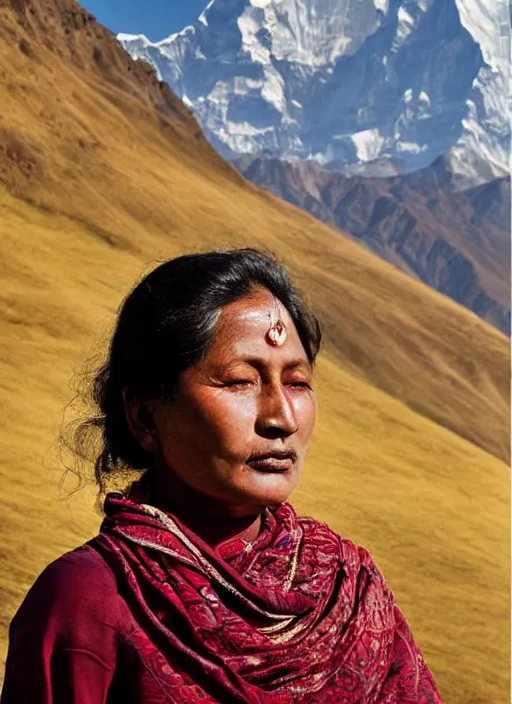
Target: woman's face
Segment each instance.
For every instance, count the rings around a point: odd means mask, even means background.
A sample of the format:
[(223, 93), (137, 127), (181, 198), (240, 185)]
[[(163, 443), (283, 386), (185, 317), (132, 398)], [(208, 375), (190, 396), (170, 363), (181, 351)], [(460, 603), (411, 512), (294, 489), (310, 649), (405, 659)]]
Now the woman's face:
[(316, 414), (315, 394), (312, 388), (312, 369), (291, 317), (283, 305), (279, 304), (280, 317), (286, 327), (287, 339), (281, 346), (271, 346), (266, 336), (272, 320), (276, 320), (276, 300), (267, 290), (260, 290), (224, 307), (220, 315), (213, 343), (203, 359), (183, 372), (173, 401), (152, 401), (153, 422), (152, 441), (158, 475), (174, 473), (190, 487), (217, 500), (230, 515), (242, 516), (285, 501), (297, 484), (314, 425)]

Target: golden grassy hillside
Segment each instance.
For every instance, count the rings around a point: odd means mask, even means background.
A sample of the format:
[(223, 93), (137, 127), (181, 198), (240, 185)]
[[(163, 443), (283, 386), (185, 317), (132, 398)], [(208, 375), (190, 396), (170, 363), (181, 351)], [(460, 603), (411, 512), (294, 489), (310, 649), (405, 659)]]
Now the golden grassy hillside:
[(298, 509), (328, 521), (335, 529), (369, 548), (388, 578), (448, 702), (459, 704), (501, 704), (509, 699), (509, 365), (509, 340), (481, 320), (305, 214), (255, 189), (222, 162), (205, 142), (191, 116), (143, 67), (132, 62), (101, 27), (69, 0), (0, 0), (0, 234), (2, 241), (0, 308), (0, 453), (3, 484), (0, 585), (2, 590), (0, 658), (6, 654), (6, 626), (35, 575), (51, 560), (93, 535), (99, 523), (92, 486), (62, 500), (58, 486), (63, 468), (54, 449), (64, 406), (73, 396), (68, 384), (75, 370), (106, 341), (118, 304), (136, 279), (162, 259), (191, 250), (247, 244), (269, 247), (290, 262), (323, 322), (327, 344), (318, 366), (319, 422), (302, 485), (294, 497)]

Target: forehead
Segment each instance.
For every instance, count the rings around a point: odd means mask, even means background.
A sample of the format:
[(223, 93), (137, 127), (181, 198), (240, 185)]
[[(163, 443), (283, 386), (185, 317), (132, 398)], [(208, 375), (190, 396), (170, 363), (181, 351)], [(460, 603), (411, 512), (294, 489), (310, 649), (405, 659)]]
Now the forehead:
[[(291, 317), (285, 306), (281, 303), (269, 292), (265, 290), (260, 290), (227, 305), (221, 311), (210, 352), (214, 356), (235, 358), (240, 357), (257, 356), (272, 360), (284, 360), (289, 361), (291, 357), (309, 363), (303, 346)], [(273, 347), (266, 340), (266, 335), (269, 329), (278, 319), (285, 323), (287, 338), (282, 347)]]

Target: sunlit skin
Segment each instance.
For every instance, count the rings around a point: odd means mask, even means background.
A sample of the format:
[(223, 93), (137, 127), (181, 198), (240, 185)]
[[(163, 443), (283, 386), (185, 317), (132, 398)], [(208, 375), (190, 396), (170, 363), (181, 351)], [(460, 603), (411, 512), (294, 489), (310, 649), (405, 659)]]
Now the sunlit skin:
[[(183, 372), (172, 401), (134, 399), (129, 403), (125, 400), (128, 421), (133, 432), (143, 447), (155, 455), (156, 483), (154, 495), (162, 508), (182, 506), (184, 513), (214, 517), (219, 536), (225, 537), (234, 530), (223, 529), (223, 522), (241, 526), (257, 532), (258, 518), (264, 508), (280, 504), (287, 499), (297, 484), (316, 418), (316, 404), (313, 386), (313, 371), (292, 320), (284, 305), (279, 305), (280, 316), (286, 327), (287, 339), (281, 347), (274, 347), (267, 342), (266, 334), (276, 317), (276, 300), (266, 289), (259, 290), (224, 307), (218, 321), (212, 345), (203, 359)], [(290, 452), (292, 457), (276, 460), (254, 460), (254, 456)], [(144, 429), (141, 419), (141, 409), (152, 417), (152, 424)]]

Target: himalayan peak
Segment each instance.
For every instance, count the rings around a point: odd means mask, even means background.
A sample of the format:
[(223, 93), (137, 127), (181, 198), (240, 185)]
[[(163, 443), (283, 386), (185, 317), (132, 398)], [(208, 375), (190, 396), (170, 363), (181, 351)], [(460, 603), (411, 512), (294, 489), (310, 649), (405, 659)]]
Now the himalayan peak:
[(118, 39), (133, 58), (149, 61), (174, 92), (192, 109), (212, 144), (228, 159), (251, 154), (293, 161), (311, 159), (323, 168), (350, 175), (383, 176), (410, 172), (427, 166), (443, 153), (454, 180), (461, 188), (485, 182), (507, 172), (510, 137), (507, 110), (510, 28), (507, 0), (278, 0), (211, 0), (194, 25), (155, 43), (140, 35), (118, 34)]

